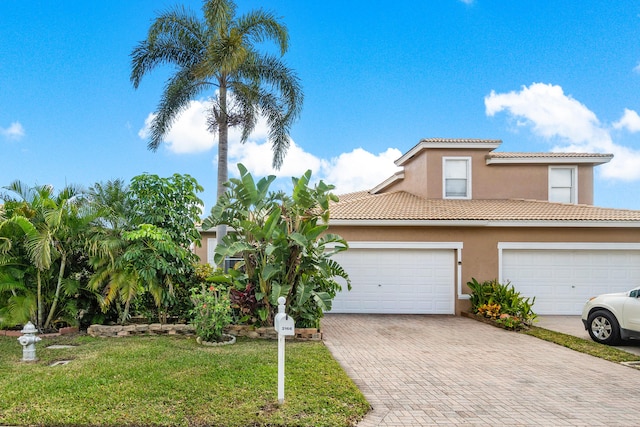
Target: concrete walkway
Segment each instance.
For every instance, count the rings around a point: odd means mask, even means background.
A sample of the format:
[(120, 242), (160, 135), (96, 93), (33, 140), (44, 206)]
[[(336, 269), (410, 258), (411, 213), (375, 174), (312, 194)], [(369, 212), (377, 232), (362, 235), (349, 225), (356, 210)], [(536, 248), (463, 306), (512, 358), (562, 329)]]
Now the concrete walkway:
[(385, 426), (640, 426), (640, 406), (637, 401), (640, 384), (640, 370), (609, 362), (525, 335), (510, 332), (467, 318), (450, 316), (390, 315), (352, 315), (328, 314), (323, 320), (324, 339), (328, 348), (365, 395), (374, 408), (357, 427)]

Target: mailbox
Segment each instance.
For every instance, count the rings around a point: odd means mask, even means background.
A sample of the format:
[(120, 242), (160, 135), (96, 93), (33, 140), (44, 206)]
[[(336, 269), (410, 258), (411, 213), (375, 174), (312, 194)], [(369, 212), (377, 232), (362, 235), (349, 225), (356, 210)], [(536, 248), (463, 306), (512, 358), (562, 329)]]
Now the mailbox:
[(274, 323), (274, 327), (277, 333), (284, 336), (291, 336), (295, 335), (295, 323), (293, 318), (284, 313), (279, 313), (275, 315)]

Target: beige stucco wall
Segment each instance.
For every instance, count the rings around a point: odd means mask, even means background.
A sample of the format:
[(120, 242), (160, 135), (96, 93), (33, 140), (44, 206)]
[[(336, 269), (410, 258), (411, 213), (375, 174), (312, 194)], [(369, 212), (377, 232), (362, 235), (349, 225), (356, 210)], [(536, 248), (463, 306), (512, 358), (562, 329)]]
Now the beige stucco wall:
[[(609, 228), (518, 228), (496, 227), (401, 227), (397, 226), (379, 227), (359, 227), (331, 226), (328, 232), (338, 234), (350, 242), (386, 241), (391, 242), (463, 242), (462, 257), (461, 278), (463, 285), (463, 293), (469, 293), (466, 283), (474, 278), (480, 281), (497, 279), (499, 275), (498, 242), (585, 242), (596, 243), (603, 242), (626, 243), (640, 243), (640, 229), (636, 228), (615, 229)], [(456, 314), (469, 309), (469, 302), (456, 298)]]
[[(421, 227), (399, 226), (331, 226), (327, 232), (339, 234), (349, 242), (463, 242), (461, 276), (464, 294), (470, 292), (465, 284), (473, 278), (480, 281), (497, 279), (499, 275), (498, 242), (539, 242), (640, 243), (640, 228), (571, 228), (553, 227), (545, 228), (529, 227)], [(194, 250), (203, 262), (207, 261), (207, 239), (215, 236), (215, 232), (202, 232), (202, 246)], [(456, 295), (455, 308), (456, 314), (469, 309), (469, 301), (459, 300)]]
[(208, 250), (207, 246), (208, 238), (215, 238), (215, 231), (206, 231), (208, 232), (202, 231), (200, 232), (201, 236), (201, 246), (194, 249), (195, 254), (200, 258), (201, 263), (207, 263), (207, 250)]
[[(443, 157), (470, 157), (472, 161), (472, 199), (530, 199), (548, 201), (548, 182), (549, 166), (545, 164), (493, 164), (487, 165), (485, 156), (489, 153), (489, 149), (466, 150), (454, 149), (429, 149), (420, 152), (404, 166), (404, 179), (386, 188), (384, 192), (399, 191), (405, 191), (426, 198), (439, 199), (443, 197), (443, 186), (442, 175)], [(578, 203), (592, 205), (593, 201), (593, 165), (578, 165)]]

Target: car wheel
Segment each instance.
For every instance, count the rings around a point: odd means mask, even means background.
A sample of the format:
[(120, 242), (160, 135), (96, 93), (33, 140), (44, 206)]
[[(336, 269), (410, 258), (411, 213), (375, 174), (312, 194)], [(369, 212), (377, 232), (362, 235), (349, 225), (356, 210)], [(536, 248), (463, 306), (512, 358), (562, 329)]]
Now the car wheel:
[(589, 334), (594, 341), (604, 344), (610, 345), (614, 345), (620, 342), (620, 334), (619, 325), (614, 315), (607, 310), (599, 310), (592, 313), (588, 318), (588, 330)]

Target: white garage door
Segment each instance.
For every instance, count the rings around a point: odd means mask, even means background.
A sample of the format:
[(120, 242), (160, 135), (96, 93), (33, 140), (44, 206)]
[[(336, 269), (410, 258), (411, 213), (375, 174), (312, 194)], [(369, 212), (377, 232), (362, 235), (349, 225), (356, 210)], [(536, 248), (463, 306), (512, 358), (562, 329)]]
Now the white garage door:
[(640, 284), (640, 251), (636, 250), (504, 250), (502, 258), (502, 283), (509, 281), (523, 296), (536, 297), (533, 309), (536, 314), (559, 315), (580, 315), (585, 302), (591, 297), (604, 293), (626, 291)]
[(333, 256), (349, 274), (352, 284), (352, 290), (348, 292), (345, 285), (333, 302), (331, 313), (373, 313), (416, 314), (453, 314), (455, 309), (454, 302), (455, 285), (454, 280), (454, 250), (433, 249), (351, 249)]

